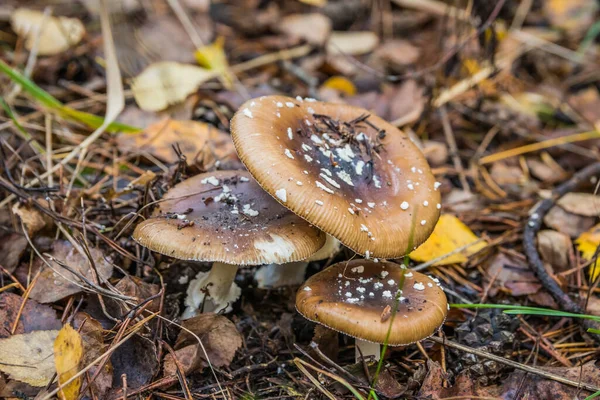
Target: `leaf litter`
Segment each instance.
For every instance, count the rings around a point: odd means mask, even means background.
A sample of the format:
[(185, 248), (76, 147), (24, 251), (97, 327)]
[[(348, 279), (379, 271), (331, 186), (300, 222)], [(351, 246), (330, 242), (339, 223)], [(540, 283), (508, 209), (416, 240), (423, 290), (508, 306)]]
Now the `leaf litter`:
[[(235, 280), (243, 292), (230, 315), (206, 314), (182, 322), (180, 318), (189, 278), (211, 267), (205, 263), (180, 261), (145, 250), (131, 240), (132, 227), (148, 216), (170, 187), (195, 174), (223, 169), (243, 169), (228, 132), (230, 117), (246, 99), (274, 93), (358, 105), (398, 126), (421, 148), (440, 184), (442, 216), (429, 240), (410, 254), (409, 266), (424, 269), (442, 284), (451, 303), (541, 305), (549, 311), (563, 309), (567, 298), (580, 310), (598, 315), (597, 172), (581, 178), (577, 172), (598, 162), (597, 24), (598, 6), (594, 0), (532, 2), (502, 1), (494, 3), (396, 1), (368, 6), (354, 1), (255, 2), (174, 0), (144, 8), (129, 2), (107, 10), (87, 2), (80, 9), (42, 2), (27, 10), (10, 0), (0, 6), (0, 34), (6, 50), (1, 56), (3, 110), (0, 133), (2, 156), (0, 180), (0, 391), (5, 397), (45, 396), (54, 391), (63, 398), (115, 399), (130, 396), (240, 398), (352, 398), (352, 388), (366, 399), (376, 365), (355, 364), (352, 340), (327, 331), (314, 335), (315, 325), (299, 317), (294, 308), (294, 288), (257, 289), (252, 268), (241, 268)], [(379, 398), (409, 397), (586, 398), (599, 384), (596, 372), (598, 334), (576, 319), (452, 308), (443, 328), (445, 343), (433, 339), (387, 351), (375, 389)], [(329, 260), (308, 265), (309, 276), (330, 263), (354, 257), (347, 248)], [(107, 125), (120, 115), (132, 126)], [(56, 386), (78, 373), (83, 373), (60, 391)], [(524, 363), (534, 368), (526, 374), (518, 371)], [(318, 371), (318, 380), (302, 372)], [(536, 212), (551, 201), (548, 212)]]

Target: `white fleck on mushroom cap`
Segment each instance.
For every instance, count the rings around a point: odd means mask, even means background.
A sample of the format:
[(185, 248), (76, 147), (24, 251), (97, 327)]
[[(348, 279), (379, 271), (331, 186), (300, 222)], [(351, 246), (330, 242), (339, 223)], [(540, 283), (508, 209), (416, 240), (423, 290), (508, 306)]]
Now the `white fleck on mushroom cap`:
[[(376, 262), (368, 260), (354, 260), (338, 263), (312, 276), (299, 288), (296, 298), (296, 308), (305, 318), (351, 336), (373, 342), (384, 343), (391, 322), (393, 324), (389, 339), (389, 345), (403, 345), (412, 343), (431, 336), (443, 323), (447, 314), (447, 299), (437, 280), (419, 273), (408, 270), (397, 264), (389, 262)], [(400, 301), (393, 319), (388, 313), (396, 308), (396, 301)], [(399, 286), (404, 273), (404, 282), (401, 293)]]
[(238, 111), (231, 121), (232, 138), (240, 159), (262, 187), (284, 206), (337, 239), (357, 253), (380, 258), (394, 258), (404, 255), (407, 251), (413, 216), (416, 212), (413, 246), (419, 246), (432, 232), (440, 212), (436, 206), (440, 201), (440, 194), (433, 175), (423, 155), (402, 131), (366, 110), (350, 106), (276, 96), (267, 96), (245, 103), (240, 109), (248, 108), (252, 114), (252, 119)]
[(283, 263), (303, 260), (315, 253), (326, 243), (325, 234), (280, 205), (258, 185), (247, 171), (217, 171), (195, 176), (176, 185), (167, 192), (153, 216), (136, 227), (133, 237), (137, 242), (153, 251), (180, 259), (202, 261), (216, 261), (238, 265), (258, 265), (274, 263)]

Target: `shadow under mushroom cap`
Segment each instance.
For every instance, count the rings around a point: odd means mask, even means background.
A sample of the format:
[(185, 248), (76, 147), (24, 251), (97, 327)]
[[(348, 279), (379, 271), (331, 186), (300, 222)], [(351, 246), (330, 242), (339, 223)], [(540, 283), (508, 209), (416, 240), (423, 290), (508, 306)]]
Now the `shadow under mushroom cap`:
[(353, 250), (368, 257), (394, 258), (407, 254), (413, 214), (416, 213), (413, 245), (418, 246), (430, 235), (439, 216), (440, 200), (438, 186), (423, 155), (404, 133), (380, 118), (356, 107), (275, 96), (266, 96), (246, 102), (232, 119), (232, 137), (239, 157), (259, 184), (278, 201), (298, 215), (336, 238)]
[(321, 248), (325, 242), (325, 234), (280, 205), (264, 192), (246, 171), (217, 171), (199, 175), (177, 184), (167, 192), (153, 216), (136, 227), (133, 236), (138, 243), (154, 251), (179, 259), (202, 261), (216, 261), (239, 265), (256, 265), (297, 261), (307, 258)]
[[(384, 343), (390, 323), (392, 324), (388, 345), (403, 345), (416, 342), (432, 335), (443, 323), (447, 314), (448, 305), (446, 297), (436, 280), (419, 273), (408, 270), (395, 263), (383, 262), (376, 263), (368, 260), (354, 260), (347, 262), (340, 262), (312, 276), (297, 292), (296, 303), (297, 310), (308, 319), (351, 336), (373, 342)], [(392, 322), (391, 314), (395, 306), (395, 298), (403, 271), (405, 279), (396, 315)]]

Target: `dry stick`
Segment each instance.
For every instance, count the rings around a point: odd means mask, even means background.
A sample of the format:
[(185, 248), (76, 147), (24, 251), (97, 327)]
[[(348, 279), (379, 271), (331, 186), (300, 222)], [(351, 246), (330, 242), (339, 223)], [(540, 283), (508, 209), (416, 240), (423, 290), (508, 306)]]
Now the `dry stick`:
[[(563, 311), (580, 314), (585, 312), (581, 306), (575, 302), (565, 293), (554, 279), (550, 277), (544, 266), (536, 247), (536, 236), (541, 227), (543, 218), (554, 205), (557, 200), (564, 195), (576, 189), (595, 175), (600, 174), (600, 162), (591, 165), (574, 174), (570, 179), (554, 189), (550, 198), (541, 201), (531, 210), (529, 219), (524, 230), (523, 246), (528, 259), (530, 268), (535, 272), (543, 286), (555, 299)], [(576, 319), (586, 328), (600, 329), (600, 324), (594, 321), (586, 319)], [(591, 335), (596, 342), (600, 342), (600, 335)]]
[(454, 166), (458, 173), (460, 181), (464, 191), (470, 194), (470, 188), (468, 182), (466, 178), (464, 169), (459, 156), (456, 142), (453, 131), (450, 124), (446, 109), (444, 105), (442, 105), (439, 110), (442, 121), (443, 129), (450, 151)]
[(427, 339), (442, 345), (457, 349), (458, 350), (473, 354), (480, 357), (495, 361), (514, 368), (565, 384), (571, 386), (584, 389), (588, 391), (595, 392), (600, 391), (600, 387), (585, 383), (571, 380), (559, 375), (549, 372), (499, 356), (445, 339), (434, 336), (432, 336)]

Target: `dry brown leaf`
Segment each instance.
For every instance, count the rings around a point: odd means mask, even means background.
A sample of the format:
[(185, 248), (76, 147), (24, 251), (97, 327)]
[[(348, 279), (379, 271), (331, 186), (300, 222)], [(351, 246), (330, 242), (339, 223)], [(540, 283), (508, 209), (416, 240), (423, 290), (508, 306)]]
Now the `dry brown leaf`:
[(163, 161), (169, 163), (176, 163), (178, 158), (173, 148), (177, 144), (190, 165), (198, 161), (204, 166), (212, 166), (217, 160), (224, 164), (239, 164), (240, 162), (237, 156), (230, 136), (208, 124), (195, 121), (180, 121), (167, 119), (150, 125), (142, 133), (132, 134), (122, 134), (117, 137), (118, 144), (122, 151), (137, 153), (141, 151), (145, 151)]
[(33, 386), (41, 387), (47, 385), (54, 375), (55, 371), (53, 349), (53, 344), (58, 334), (58, 330), (49, 330), (47, 331), (36, 331), (28, 333), (16, 335), (6, 338), (0, 340), (0, 371), (8, 374), (10, 378), (27, 383)]
[(2, 266), (12, 273), (17, 266), (21, 257), (25, 251), (28, 245), (28, 242), (26, 238), (23, 234), (6, 232), (2, 230), (0, 233), (0, 254), (2, 254), (2, 260), (1, 262)]
[(445, 143), (431, 140), (427, 140), (423, 142), (423, 148), (422, 150), (427, 160), (432, 167), (436, 167), (444, 165), (448, 159), (448, 154), (449, 154), (447, 146)]
[(329, 37), (331, 30), (331, 20), (322, 14), (316, 13), (310, 13), (308, 14), (294, 14), (283, 17), (278, 26), (279, 31), (289, 36), (305, 40), (307, 42), (314, 45), (323, 46)]
[(113, 388), (122, 386), (121, 376), (126, 375), (128, 388), (135, 389), (143, 386), (149, 383), (158, 370), (157, 350), (152, 341), (139, 335), (132, 337), (127, 341), (116, 351), (112, 353), (110, 360), (114, 369), (113, 375), (117, 378), (113, 384)]
[[(42, 260), (36, 259), (33, 264), (32, 268), (33, 276), (41, 267), (42, 271), (28, 297), (42, 303), (51, 303), (82, 291), (81, 287), (75, 283), (82, 284), (78, 277), (73, 274), (53, 261), (47, 261), (52, 265), (53, 269), (49, 268)], [(50, 255), (55, 259), (60, 261), (70, 267), (84, 276), (89, 280), (96, 283), (95, 273), (87, 258), (82, 256), (72, 244), (67, 241), (59, 240), (53, 243), (53, 249)], [(95, 268), (99, 275), (100, 282), (104, 282), (112, 275), (113, 267), (110, 260), (105, 259), (103, 253), (99, 250), (94, 248), (90, 248), (90, 253), (94, 262)], [(21, 271), (21, 278), (28, 271)]]
[(551, 230), (542, 230), (538, 232), (537, 239), (538, 250), (541, 256), (543, 261), (553, 266), (556, 271), (559, 272), (569, 269), (570, 263), (569, 257), (573, 255), (573, 250), (571, 240), (566, 234)]
[(148, 67), (132, 80), (131, 88), (136, 102), (142, 110), (151, 111), (160, 111), (170, 106), (184, 101), (186, 97), (195, 92), (201, 84), (209, 80), (218, 76), (219, 74), (197, 66), (184, 64), (175, 62), (164, 61), (152, 64)]
[(19, 216), (25, 227), (29, 236), (33, 236), (37, 232), (42, 229), (46, 226), (46, 222), (42, 215), (39, 211), (32, 207), (15, 203), (12, 209), (13, 213)]
[(83, 24), (79, 19), (63, 17), (46, 16), (41, 12), (24, 8), (19, 8), (12, 13), (11, 18), (11, 23), (13, 30), (26, 39), (25, 45), (28, 50), (32, 49), (39, 33), (38, 55), (54, 55), (65, 51), (71, 47), (79, 43), (85, 34), (85, 28)]
[(391, 40), (385, 42), (375, 50), (374, 56), (383, 63), (385, 67), (387, 67), (393, 71), (397, 71), (400, 70), (408, 65), (414, 64), (420, 56), (420, 50), (416, 47), (406, 40)]
[(590, 229), (594, 224), (595, 219), (592, 217), (588, 217), (575, 214), (566, 211), (561, 207), (553, 206), (545, 216), (543, 220), (545, 224), (557, 231), (561, 232), (572, 238), (576, 238), (584, 232)]
[(495, 183), (501, 186), (510, 185), (518, 185), (524, 182), (526, 178), (521, 168), (517, 166), (512, 166), (507, 164), (503, 162), (497, 162), (492, 165), (490, 170), (490, 174)]
[(331, 55), (349, 55), (356, 56), (368, 53), (375, 49), (379, 42), (379, 38), (374, 32), (368, 31), (336, 31), (331, 34), (327, 44), (327, 53)]
[(575, 214), (583, 216), (592, 217), (600, 216), (600, 197), (595, 194), (571, 192), (558, 199), (557, 204), (566, 211)]
[[(229, 320), (223, 316), (211, 313), (204, 313), (183, 322), (183, 327), (192, 332), (200, 338), (206, 352), (206, 356), (196, 338), (185, 330), (181, 331), (177, 339), (175, 346), (177, 356), (181, 358), (182, 363), (187, 373), (200, 368), (206, 365), (207, 358), (215, 367), (228, 366), (234, 358), (236, 350), (242, 345), (242, 339), (235, 325)], [(173, 373), (175, 370), (175, 365), (171, 355), (168, 355), (165, 360), (165, 373)]]
[(15, 319), (20, 316), (15, 333), (17, 334), (28, 333), (40, 330), (59, 330), (62, 325), (55, 312), (51, 307), (39, 304), (35, 300), (28, 299), (19, 314), (22, 304), (25, 299), (13, 293), (5, 292), (0, 294), (0, 338), (5, 338), (11, 336), (11, 332)]
[(507, 256), (503, 253), (498, 253), (488, 262), (486, 273), (484, 280), (486, 286), (493, 280), (493, 284), (489, 291), (491, 297), (495, 296), (500, 288), (508, 289), (513, 296), (517, 296), (533, 294), (537, 293), (540, 289), (541, 285), (533, 272), (529, 270), (527, 265), (519, 259)]

